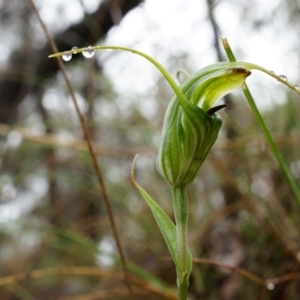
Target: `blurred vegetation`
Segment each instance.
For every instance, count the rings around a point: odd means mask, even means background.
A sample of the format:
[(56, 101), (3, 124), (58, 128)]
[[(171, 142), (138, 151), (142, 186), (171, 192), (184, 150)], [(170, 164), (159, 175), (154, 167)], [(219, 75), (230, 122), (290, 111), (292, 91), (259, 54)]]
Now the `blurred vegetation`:
[[(8, 41), (9, 56), (1, 63), (0, 86), (0, 266), (0, 300), (25, 299), (129, 299), (102, 196), (80, 125), (55, 60), (47, 60), (51, 50), (27, 1), (4, 1), (0, 2), (1, 33)], [(226, 99), (229, 107), (220, 113), (223, 120), (223, 129), (217, 142), (195, 181), (188, 187), (190, 219), (190, 246), (195, 257), (242, 268), (259, 277), (260, 283), (235, 271), (195, 262), (190, 287), (190, 299), (253, 300), (299, 299), (300, 228), (299, 221), (300, 208), (270, 152), (255, 120), (241, 93), (237, 93)], [(172, 216), (171, 196), (168, 186), (156, 171), (155, 162), (164, 113), (172, 95), (166, 83), (160, 78), (153, 84), (156, 88), (140, 100), (138, 94), (127, 95), (125, 100), (114, 87), (114, 83), (103, 71), (103, 66), (96, 56), (88, 61), (78, 57), (67, 63), (66, 67), (87, 122), (104, 177), (126, 259), (131, 262), (131, 279), (137, 299), (175, 299), (175, 268), (169, 259), (167, 248), (146, 204), (131, 183), (130, 170), (133, 158), (138, 152), (136, 179)], [(300, 99), (283, 86), (277, 90), (281, 101), (263, 110), (263, 116), (278, 146), (299, 187), (300, 185), (300, 163), (299, 156), (300, 134)], [(117, 15), (119, 23), (125, 14), (138, 5), (140, 1), (102, 1), (93, 13), (85, 13), (81, 21), (51, 31), (60, 50), (70, 49), (74, 45), (85, 46), (105, 40), (106, 33), (118, 22), (112, 16)], [(279, 2), (273, 12), (283, 9), (289, 17), (286, 30), (299, 28), (299, 2), (290, 0)], [(236, 1), (247, 18), (247, 25), (256, 30), (274, 25), (271, 19), (251, 18), (251, 9), (256, 1), (246, 4)], [(168, 68), (175, 74), (177, 69), (190, 67), (188, 53), (168, 56)], [(214, 19), (213, 10), (219, 3), (207, 2), (211, 24), (218, 35), (218, 20)], [(293, 44), (294, 55), (299, 56), (300, 44)], [(269, 290), (264, 285), (264, 280), (270, 280)], [(221, 52), (214, 46), (211, 51)], [(40, 1), (39, 9), (46, 5)], [(271, 88), (261, 86), (257, 89)]]

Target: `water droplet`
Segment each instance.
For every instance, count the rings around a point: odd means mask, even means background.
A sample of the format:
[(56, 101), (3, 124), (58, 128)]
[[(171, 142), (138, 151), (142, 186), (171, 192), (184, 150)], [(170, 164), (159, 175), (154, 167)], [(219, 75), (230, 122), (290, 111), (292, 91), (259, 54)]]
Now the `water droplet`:
[(283, 75), (279, 75), (279, 76), (282, 80), (287, 81), (287, 76)]
[(300, 89), (299, 85), (294, 85), (294, 86), (296, 90), (300, 90)]
[(65, 61), (70, 61), (72, 57), (72, 53), (68, 52), (66, 52), (66, 53), (62, 55), (62, 59)]
[(82, 53), (84, 57), (89, 58), (93, 57), (95, 53), (95, 50), (90, 46), (88, 47), (83, 49)]
[(272, 70), (268, 71), (273, 74), (274, 74), (276, 73)]
[[(73, 46), (71, 50), (77, 50), (79, 48), (75, 46), (74, 47)], [(73, 54), (77, 54), (79, 52), (76, 51), (74, 52), (73, 53)]]
[(267, 284), (267, 289), (269, 290), (273, 290), (275, 287), (275, 285), (271, 282)]

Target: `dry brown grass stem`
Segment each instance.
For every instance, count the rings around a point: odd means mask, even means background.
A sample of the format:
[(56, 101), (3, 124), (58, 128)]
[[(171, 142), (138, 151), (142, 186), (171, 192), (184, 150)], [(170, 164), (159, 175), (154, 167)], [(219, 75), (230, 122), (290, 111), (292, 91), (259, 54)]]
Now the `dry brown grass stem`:
[[(40, 269), (27, 272), (23, 272), (0, 278), (0, 287), (8, 285), (13, 284), (26, 280), (31, 279), (35, 279), (53, 276), (93, 276), (103, 278), (113, 279), (115, 282), (120, 281), (124, 278), (124, 276), (115, 271), (109, 270), (102, 270), (97, 267), (83, 266), (77, 267), (48, 268), (44, 269)], [(138, 277), (131, 275), (131, 281), (140, 288), (136, 290), (139, 295), (141, 293), (141, 289), (147, 292), (163, 296), (165, 299), (176, 300), (176, 292), (144, 280)], [(114, 291), (128, 296), (128, 289), (126, 294), (123, 289), (116, 288)], [(103, 293), (110, 293), (110, 291), (100, 291)]]
[[(0, 135), (6, 136), (12, 131), (16, 131), (23, 139), (43, 145), (46, 147), (60, 147), (72, 150), (83, 151), (89, 151), (86, 141), (81, 140), (77, 139), (71, 140), (61, 140), (60, 137), (55, 134), (48, 133), (36, 135), (29, 131), (24, 128), (17, 126), (9, 126), (5, 124), (0, 124)], [(98, 155), (116, 158), (118, 158), (126, 156), (132, 158), (138, 153), (144, 153), (153, 152), (156, 150), (149, 148), (145, 147), (133, 148), (124, 148), (117, 149), (115, 146), (114, 148), (102, 145), (92, 142), (92, 144), (95, 154)]]
[[(61, 58), (57, 58), (57, 62), (67, 86), (75, 108), (77, 114), (81, 124), (88, 147), (93, 163), (100, 186), (108, 215), (112, 229), (114, 238), (115, 239), (125, 277), (125, 281), (132, 299), (134, 299), (134, 297), (125, 263), (125, 259), (117, 231), (112, 209), (107, 193), (102, 174), (100, 167), (97, 160), (95, 152), (93, 147), (88, 129), (82, 113), (81, 112), (73, 89), (69, 79), (66, 72), (64, 65), (62, 62)], [(33, 0), (29, 0), (29, 2), (35, 12), (49, 43), (52, 49), (53, 53), (59, 52), (56, 45), (49, 32), (45, 24), (41, 18), (38, 10)]]
[(243, 276), (260, 285), (264, 285), (267, 289), (270, 284), (276, 285), (284, 282), (293, 280), (299, 277), (300, 276), (300, 272), (298, 271), (294, 271), (277, 277), (266, 279), (264, 279), (242, 268), (221, 263), (211, 260), (207, 259), (195, 258), (192, 260), (197, 263), (209, 265), (220, 268), (223, 268), (239, 274)]
[[(66, 140), (62, 141), (56, 134), (51, 134), (49, 133), (36, 135), (25, 128), (18, 126), (10, 126), (0, 123), (0, 135), (6, 136), (8, 134), (13, 130), (17, 131), (22, 137), (24, 139), (51, 147), (60, 147), (82, 151), (89, 151), (86, 142), (81, 140), (75, 139), (70, 141)], [(124, 147), (121, 149), (112, 148), (92, 142), (92, 144), (95, 154), (99, 155), (119, 158), (121, 156), (127, 156), (134, 157), (138, 153), (156, 152), (156, 149), (147, 147), (132, 148), (124, 149)], [(227, 140), (215, 146), (215, 150), (224, 150), (222, 151), (244, 148), (250, 143), (259, 143), (260, 145), (265, 144), (263, 135), (252, 135), (250, 136), (237, 138), (234, 140)], [(280, 134), (275, 134), (274, 139), (279, 148), (285, 148), (300, 144), (300, 134), (292, 134), (288, 136)]]

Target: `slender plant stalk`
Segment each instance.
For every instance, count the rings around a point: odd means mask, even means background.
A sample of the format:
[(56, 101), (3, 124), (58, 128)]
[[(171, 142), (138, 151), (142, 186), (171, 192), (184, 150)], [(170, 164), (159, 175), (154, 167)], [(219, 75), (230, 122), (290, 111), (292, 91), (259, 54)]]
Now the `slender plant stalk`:
[(181, 186), (177, 187), (172, 187), (173, 204), (176, 223), (177, 239), (177, 248), (178, 262), (181, 264), (178, 266), (177, 275), (178, 299), (183, 300), (187, 299), (187, 293), (189, 282), (189, 272), (190, 274), (189, 265), (189, 258), (188, 235), (188, 205), (186, 193), (186, 188)]
[[(114, 238), (116, 242), (117, 247), (120, 257), (126, 283), (132, 300), (134, 296), (131, 285), (128, 272), (126, 268), (125, 258), (117, 231), (112, 209), (108, 196), (104, 182), (101, 170), (98, 162), (96, 156), (91, 140), (89, 132), (85, 121), (83, 116), (81, 112), (73, 89), (69, 79), (66, 72), (64, 65), (59, 57), (57, 59), (58, 64), (68, 88), (77, 114), (81, 124), (84, 134), (85, 139), (86, 139), (96, 173), (98, 179), (102, 194), (106, 207), (113, 233)], [(29, 0), (29, 2), (37, 16), (43, 30), (54, 53), (58, 52), (56, 45), (47, 28), (40, 16), (39, 12), (33, 0)]]
[[(299, 205), (300, 205), (300, 192), (293, 178), (289, 169), (285, 163), (266, 125), (255, 103), (254, 99), (251, 94), (246, 84), (244, 84), (243, 89), (244, 93), (251, 108), (257, 120), (273, 154), (275, 157), (284, 175), (294, 194)], [(221, 39), (223, 46), (230, 61), (234, 62), (236, 61), (235, 57), (227, 40), (228, 39)]]

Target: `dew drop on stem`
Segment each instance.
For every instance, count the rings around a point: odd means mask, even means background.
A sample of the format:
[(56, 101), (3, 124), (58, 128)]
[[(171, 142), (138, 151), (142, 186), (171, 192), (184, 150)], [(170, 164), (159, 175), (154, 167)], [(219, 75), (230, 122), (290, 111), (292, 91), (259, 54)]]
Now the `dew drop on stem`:
[(66, 53), (62, 55), (62, 59), (65, 61), (70, 61), (72, 58), (72, 53), (70, 52), (66, 52)]
[(279, 76), (282, 80), (287, 81), (287, 76), (285, 75), (279, 75)]
[(299, 85), (294, 85), (294, 87), (296, 90), (300, 90), (300, 89)]
[[(74, 47), (73, 46), (71, 50), (76, 50), (79, 48), (75, 46)], [(73, 54), (77, 54), (79, 52), (75, 51), (73, 53)]]
[(88, 47), (83, 49), (82, 53), (84, 57), (89, 58), (93, 57), (95, 53), (95, 50), (90, 46)]

